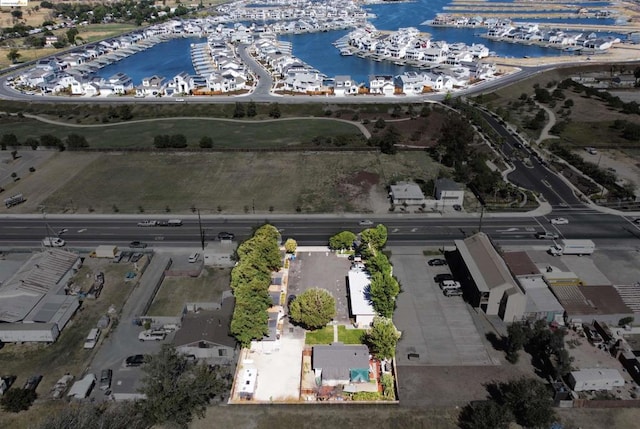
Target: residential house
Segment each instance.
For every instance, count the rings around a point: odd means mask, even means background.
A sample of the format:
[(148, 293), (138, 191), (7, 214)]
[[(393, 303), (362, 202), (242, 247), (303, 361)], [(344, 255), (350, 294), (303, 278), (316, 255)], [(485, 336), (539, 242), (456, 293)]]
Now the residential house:
[(395, 205), (413, 206), (425, 204), (425, 197), (419, 185), (412, 182), (399, 182), (396, 184), (390, 186), (392, 203)]
[(435, 195), (436, 199), (442, 202), (443, 209), (446, 207), (450, 207), (454, 205), (459, 205), (462, 207), (464, 203), (464, 190), (461, 185), (448, 178), (440, 178), (435, 181)]
[(392, 96), (395, 92), (395, 88), (393, 76), (389, 75), (371, 75), (369, 78), (369, 89), (371, 94), (379, 94), (387, 96)]
[(335, 343), (328, 345), (317, 345), (312, 348), (312, 367), (315, 373), (316, 381), (317, 385), (327, 385), (331, 386), (344, 385), (361, 382), (369, 382), (369, 351), (366, 345), (345, 345), (341, 343)]
[(218, 310), (202, 310), (186, 313), (182, 319), (180, 328), (175, 334), (173, 343), (177, 351), (186, 355), (192, 355), (199, 359), (203, 359), (210, 363), (229, 364), (235, 362), (237, 350), (237, 343), (230, 333), (230, 324), (235, 302), (233, 296), (230, 294), (224, 297)]
[(334, 81), (333, 92), (335, 96), (339, 96), (354, 95), (358, 93), (358, 86), (356, 82), (352, 80), (350, 76), (340, 75), (335, 77)]

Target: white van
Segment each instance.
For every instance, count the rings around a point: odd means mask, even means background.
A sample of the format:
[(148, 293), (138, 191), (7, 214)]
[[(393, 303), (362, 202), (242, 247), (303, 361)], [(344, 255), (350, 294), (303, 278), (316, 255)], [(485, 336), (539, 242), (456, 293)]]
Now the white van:
[(101, 333), (101, 330), (97, 328), (93, 328), (90, 332), (85, 341), (84, 345), (84, 349), (93, 349), (97, 343)]
[(160, 341), (164, 340), (166, 336), (166, 332), (163, 330), (155, 330), (149, 329), (151, 330), (146, 330), (140, 333), (138, 337), (139, 341)]

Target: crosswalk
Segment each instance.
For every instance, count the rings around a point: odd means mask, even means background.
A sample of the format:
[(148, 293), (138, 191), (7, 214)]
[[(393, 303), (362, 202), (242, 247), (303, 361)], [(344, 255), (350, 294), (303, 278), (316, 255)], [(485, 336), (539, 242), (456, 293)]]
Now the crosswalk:
[(640, 314), (640, 282), (633, 285), (620, 285), (614, 286), (618, 292), (624, 303), (635, 313)]

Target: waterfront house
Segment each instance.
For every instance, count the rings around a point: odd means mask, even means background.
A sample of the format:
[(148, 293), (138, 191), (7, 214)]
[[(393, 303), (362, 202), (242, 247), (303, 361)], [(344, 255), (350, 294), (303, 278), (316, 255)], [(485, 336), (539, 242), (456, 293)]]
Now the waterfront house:
[(422, 94), (425, 86), (425, 80), (424, 75), (416, 72), (406, 72), (402, 74), (395, 77), (395, 86), (399, 88), (403, 94), (410, 95), (417, 95)]
[(395, 88), (393, 76), (389, 75), (371, 75), (369, 78), (369, 90), (371, 94), (379, 94), (387, 96), (394, 96)]
[(156, 75), (151, 76), (143, 78), (142, 84), (136, 87), (136, 97), (157, 96), (161, 95), (163, 93), (165, 85), (165, 79)]
[(107, 80), (111, 87), (113, 93), (118, 94), (124, 94), (128, 91), (133, 90), (133, 82), (130, 77), (123, 73), (118, 73), (108, 78), (110, 79)]
[(441, 63), (445, 61), (446, 57), (446, 53), (444, 49), (437, 47), (432, 47), (424, 50), (423, 56), (423, 60), (427, 62), (434, 63)]
[(335, 96), (339, 96), (354, 95), (358, 93), (358, 87), (355, 81), (352, 80), (350, 76), (341, 75), (335, 77), (334, 82), (333, 88), (333, 92)]

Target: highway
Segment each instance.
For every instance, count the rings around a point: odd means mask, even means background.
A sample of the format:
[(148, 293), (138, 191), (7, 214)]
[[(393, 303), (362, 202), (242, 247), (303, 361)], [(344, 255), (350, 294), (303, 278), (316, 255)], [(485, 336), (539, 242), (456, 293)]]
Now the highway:
[[(373, 222), (386, 224), (389, 233), (388, 246), (418, 246), (451, 245), (453, 241), (471, 235), (481, 229), (501, 245), (547, 245), (548, 241), (534, 239), (535, 232), (547, 230), (558, 233), (560, 237), (573, 239), (588, 238), (605, 247), (640, 248), (640, 228), (627, 218), (600, 213), (589, 209), (580, 210), (569, 209), (557, 211), (547, 217), (484, 217), (480, 226), (480, 217), (429, 218), (372, 217)], [(4, 218), (0, 224), (0, 248), (6, 250), (22, 248), (38, 248), (44, 236), (58, 235), (66, 241), (68, 247), (85, 249), (101, 244), (112, 244), (125, 247), (133, 240), (144, 242), (150, 247), (200, 247), (200, 232), (197, 218), (183, 218), (183, 225), (179, 227), (138, 227), (137, 221), (151, 217), (131, 218), (85, 216), (36, 218), (32, 216), (28, 218)], [(333, 216), (301, 217), (290, 216), (246, 217), (203, 219), (202, 226), (205, 233), (205, 243), (216, 241), (219, 232), (235, 233), (237, 242), (250, 237), (253, 228), (267, 221), (280, 229), (284, 239), (294, 237), (300, 245), (326, 245), (330, 236), (345, 229), (358, 232), (365, 228), (359, 225), (360, 218)], [(569, 220), (569, 225), (550, 225), (549, 218), (561, 216)]]

